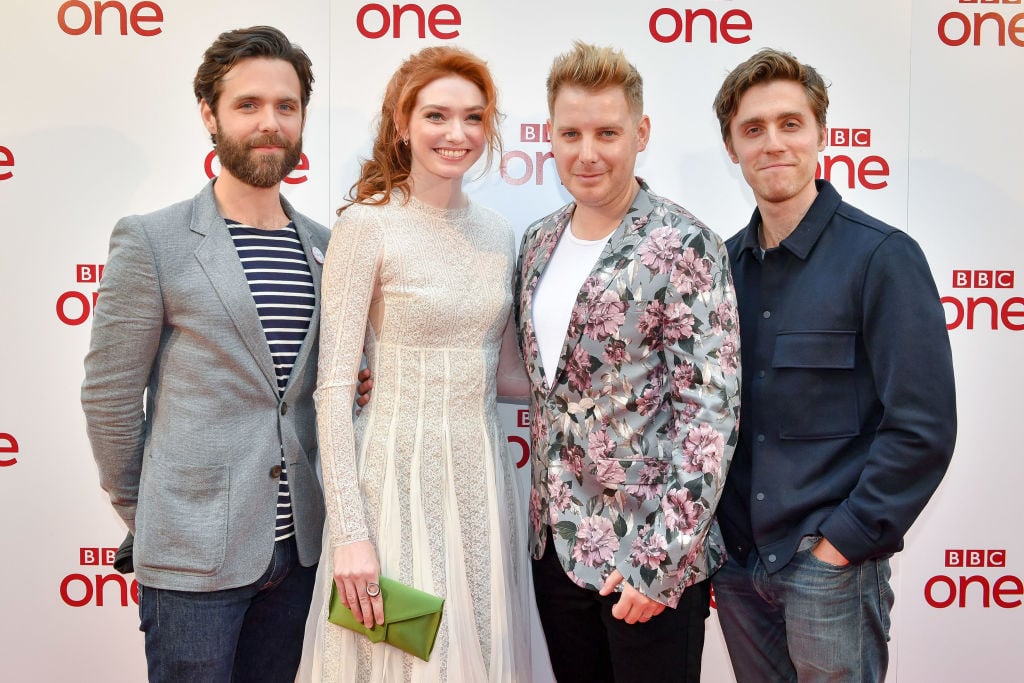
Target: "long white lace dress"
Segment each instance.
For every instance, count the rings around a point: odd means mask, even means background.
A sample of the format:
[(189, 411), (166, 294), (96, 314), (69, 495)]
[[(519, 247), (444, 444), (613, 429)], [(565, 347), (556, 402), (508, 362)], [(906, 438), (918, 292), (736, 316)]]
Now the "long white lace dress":
[[(475, 204), (460, 210), (442, 210), (396, 195), (388, 206), (350, 206), (335, 225), (324, 270), (320, 369), (317, 397), (319, 435), (328, 517), (328, 536), (320, 575), (332, 577), (333, 546), (369, 537), (377, 549), (382, 574), (446, 598), (443, 619), (429, 663), (384, 644), (375, 644), (325, 620), (331, 580), (321, 581), (326, 606), (319, 622), (313, 665), (314, 680), (353, 683), (372, 681), (454, 682), (459, 683), (526, 681), (530, 679), (527, 558), (524, 517), (517, 494), (514, 468), (497, 415), (496, 378), (503, 338), (515, 358), (514, 327), (508, 325), (515, 258), (514, 231), (503, 217)], [(356, 375), (364, 348), (375, 381), (371, 399), (353, 425), (351, 409)]]

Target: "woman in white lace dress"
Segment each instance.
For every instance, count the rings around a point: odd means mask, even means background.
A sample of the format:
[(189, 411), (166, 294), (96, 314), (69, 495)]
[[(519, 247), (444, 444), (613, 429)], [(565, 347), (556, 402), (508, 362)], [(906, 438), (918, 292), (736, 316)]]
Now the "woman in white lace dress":
[[(383, 575), (445, 598), (444, 616), (429, 663), (329, 623), (322, 614), (314, 657), (314, 678), (329, 681), (449, 681), (465, 683), (530, 680), (525, 518), (516, 493), (515, 473), (496, 411), (496, 395), (525, 395), (527, 389), (510, 316), (515, 250), (513, 229), (503, 217), (470, 201), (462, 188), (463, 176), (484, 153), (500, 152), (496, 92), (486, 65), (470, 53), (450, 47), (431, 47), (408, 58), (387, 86), (375, 145), (334, 228), (324, 269), (321, 350), (317, 398), (319, 434), (328, 516), (328, 539), (322, 561), (330, 567), (342, 601), (368, 626), (382, 621), (382, 604), (372, 585)], [(351, 409), (356, 375), (364, 349), (375, 382), (370, 401), (353, 424)]]

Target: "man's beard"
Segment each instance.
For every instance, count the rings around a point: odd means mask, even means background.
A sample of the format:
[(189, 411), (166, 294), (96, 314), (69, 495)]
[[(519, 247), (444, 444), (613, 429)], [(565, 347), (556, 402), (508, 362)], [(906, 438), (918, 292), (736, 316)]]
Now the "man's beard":
[[(301, 137), (292, 145), (282, 135), (261, 135), (244, 141), (227, 136), (220, 130), (218, 124), (216, 150), (221, 166), (242, 182), (260, 188), (268, 188), (279, 184), (296, 166), (300, 161), (302, 149), (302, 141)], [(253, 148), (262, 146), (277, 146), (282, 148), (284, 152), (283, 156), (253, 152)]]

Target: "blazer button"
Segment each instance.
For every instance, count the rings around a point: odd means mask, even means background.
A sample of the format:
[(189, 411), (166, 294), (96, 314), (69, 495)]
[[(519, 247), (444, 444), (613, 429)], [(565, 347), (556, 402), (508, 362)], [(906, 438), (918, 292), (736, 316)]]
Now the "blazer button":
[(281, 465), (274, 465), (270, 470), (270, 474), (271, 478), (276, 479), (280, 478), (282, 471)]
[(282, 402), (280, 408), (280, 413), (282, 416), (287, 414), (288, 406), (286, 402)]

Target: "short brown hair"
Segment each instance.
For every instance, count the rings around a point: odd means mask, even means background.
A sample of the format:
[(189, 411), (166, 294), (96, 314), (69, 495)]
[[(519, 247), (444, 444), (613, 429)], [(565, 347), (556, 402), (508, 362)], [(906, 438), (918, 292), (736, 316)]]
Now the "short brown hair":
[(555, 100), (560, 89), (565, 86), (575, 86), (591, 92), (617, 86), (623, 88), (630, 111), (637, 117), (643, 113), (643, 81), (637, 69), (627, 60), (622, 52), (609, 47), (598, 47), (578, 40), (573, 42), (573, 49), (556, 57), (552, 65), (547, 80), (547, 92), (549, 112), (552, 116)]
[(765, 47), (732, 70), (727, 76), (715, 98), (713, 107), (720, 124), (723, 141), (728, 143), (730, 139), (729, 127), (738, 109), (740, 101), (745, 92), (756, 85), (777, 80), (795, 81), (804, 87), (811, 109), (820, 128), (824, 130), (829, 101), (826, 82), (813, 67), (801, 63), (790, 53)]
[[(407, 201), (411, 197), (410, 176), (412, 159), (410, 147), (402, 141), (397, 121), (407, 126), (419, 93), (424, 87), (441, 78), (454, 75), (464, 79), (477, 86), (483, 95), (485, 103), (481, 116), (484, 134), (488, 146), (487, 165), (491, 165), (495, 151), (500, 155), (502, 147), (497, 89), (486, 63), (475, 55), (461, 48), (446, 46), (426, 47), (407, 58), (389, 80), (382, 102), (377, 133), (370, 158), (363, 161), (359, 178), (348, 191), (351, 203), (382, 205), (390, 203), (392, 190), (400, 190)], [(338, 215), (349, 205), (338, 208)]]
[(255, 26), (221, 33), (211, 46), (205, 51), (203, 60), (193, 81), (194, 93), (198, 102), (205, 101), (215, 115), (217, 103), (222, 90), (222, 79), (240, 60), (259, 57), (284, 60), (292, 65), (300, 81), (303, 115), (311, 95), (313, 79), (311, 62), (307, 54), (298, 46), (290, 42), (280, 30), (269, 26)]

